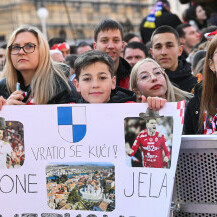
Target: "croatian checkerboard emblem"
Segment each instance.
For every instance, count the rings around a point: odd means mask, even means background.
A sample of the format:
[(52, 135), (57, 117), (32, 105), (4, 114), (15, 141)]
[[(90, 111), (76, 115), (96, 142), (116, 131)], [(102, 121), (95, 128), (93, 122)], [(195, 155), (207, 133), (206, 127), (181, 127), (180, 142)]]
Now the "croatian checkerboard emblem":
[(60, 135), (62, 139), (68, 142), (75, 143), (76, 143), (82, 140), (84, 137), (86, 133), (86, 108), (82, 106), (80, 107), (59, 107), (57, 108), (58, 118), (58, 130)]

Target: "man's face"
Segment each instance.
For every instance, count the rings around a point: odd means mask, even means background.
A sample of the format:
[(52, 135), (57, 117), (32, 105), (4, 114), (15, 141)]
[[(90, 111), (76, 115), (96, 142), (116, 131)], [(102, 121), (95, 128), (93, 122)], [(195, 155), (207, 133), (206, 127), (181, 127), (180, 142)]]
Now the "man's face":
[(148, 130), (151, 134), (154, 134), (157, 130), (157, 123), (155, 119), (151, 119), (147, 122), (146, 126)]
[(177, 40), (174, 34), (172, 33), (159, 33), (161, 34), (156, 34), (153, 38), (152, 44), (151, 53), (154, 59), (160, 64), (162, 68), (174, 71), (177, 69), (178, 65), (178, 58), (182, 53), (183, 47), (180, 45), (179, 45)]
[(87, 46), (78, 47), (76, 52), (77, 54), (78, 55), (79, 55), (87, 51), (92, 50), (92, 48), (91, 47), (87, 45)]
[(133, 67), (138, 61), (146, 58), (145, 53), (141, 50), (137, 48), (136, 49), (130, 48), (126, 48), (124, 56), (124, 59), (128, 61), (129, 64)]
[(100, 31), (98, 34), (96, 42), (94, 42), (94, 49), (102, 51), (106, 53), (113, 59), (114, 63), (115, 63), (118, 61), (121, 54), (121, 52), (124, 47), (124, 43), (122, 39), (120, 30), (118, 29), (111, 29), (107, 31)]
[(4, 139), (3, 138), (3, 130), (0, 130), (0, 140)]
[(200, 35), (195, 28), (196, 27), (190, 26), (191, 27), (187, 27), (182, 30), (185, 32), (185, 36), (183, 42), (184, 40), (184, 47), (187, 46), (187, 47), (192, 49), (194, 46), (200, 42)]

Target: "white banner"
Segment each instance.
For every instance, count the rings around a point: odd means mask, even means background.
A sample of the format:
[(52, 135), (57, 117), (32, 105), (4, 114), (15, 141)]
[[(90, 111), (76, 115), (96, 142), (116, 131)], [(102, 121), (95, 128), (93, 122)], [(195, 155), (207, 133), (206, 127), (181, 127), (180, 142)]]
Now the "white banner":
[(132, 103), (128, 104), (101, 104), (97, 105), (89, 104), (25, 106), (4, 106), (0, 114), (0, 216), (5, 217), (40, 217), (127, 217), (168, 217), (176, 167), (181, 140), (184, 106), (183, 102), (178, 103), (169, 103), (153, 118), (148, 118), (147, 104)]

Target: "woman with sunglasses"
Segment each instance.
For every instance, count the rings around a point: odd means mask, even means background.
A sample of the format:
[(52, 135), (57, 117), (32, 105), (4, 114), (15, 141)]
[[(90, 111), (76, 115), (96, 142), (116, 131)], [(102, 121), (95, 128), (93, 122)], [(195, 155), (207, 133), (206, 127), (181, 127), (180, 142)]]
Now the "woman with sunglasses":
[(168, 77), (164, 71), (156, 61), (150, 58), (147, 58), (140, 61), (133, 67), (130, 78), (130, 89), (136, 92), (137, 96), (137, 102), (141, 102), (143, 96), (147, 97), (151, 97), (153, 103), (160, 104), (158, 105), (152, 105), (156, 108), (162, 108), (164, 104), (164, 101), (160, 100), (153, 101), (153, 97), (157, 99), (162, 98), (169, 102), (175, 102), (184, 100), (192, 98), (192, 94), (185, 92), (174, 86), (173, 86)]
[(6, 104), (13, 105), (36, 104), (53, 104), (68, 103), (73, 101), (73, 99), (77, 97), (77, 93), (72, 83), (65, 77), (62, 65), (58, 63), (53, 62), (50, 56), (48, 43), (40, 30), (32, 26), (21, 26), (14, 31), (9, 38), (6, 59), (6, 63), (2, 73), (3, 78), (0, 82), (0, 95), (7, 99)]

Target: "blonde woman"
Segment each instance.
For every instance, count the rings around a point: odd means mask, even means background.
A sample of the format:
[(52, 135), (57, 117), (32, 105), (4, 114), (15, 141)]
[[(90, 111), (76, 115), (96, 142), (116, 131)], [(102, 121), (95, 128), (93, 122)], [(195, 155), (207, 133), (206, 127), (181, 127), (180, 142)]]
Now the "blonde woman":
[(0, 82), (0, 95), (7, 99), (6, 104), (13, 105), (36, 104), (51, 104), (68, 103), (73, 101), (73, 98), (77, 97), (77, 93), (74, 86), (72, 84), (65, 76), (61, 65), (53, 62), (50, 56), (48, 43), (39, 29), (33, 26), (24, 25), (18, 28), (12, 33), (8, 41), (7, 53), (6, 58), (6, 63), (2, 73), (2, 79)]
[(190, 93), (183, 91), (176, 87), (170, 82), (168, 77), (164, 71), (164, 69), (154, 60), (150, 58), (147, 58), (140, 61), (133, 67), (130, 78), (130, 89), (136, 92), (137, 96), (137, 101), (141, 103), (142, 97), (142, 96), (149, 97), (159, 97), (165, 99), (169, 102), (175, 102), (184, 100), (188, 100), (193, 96)]

